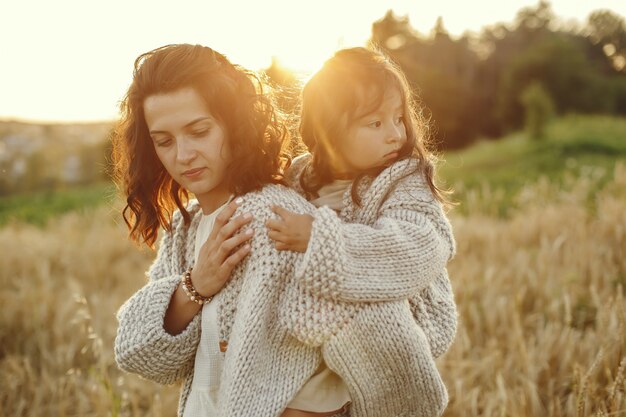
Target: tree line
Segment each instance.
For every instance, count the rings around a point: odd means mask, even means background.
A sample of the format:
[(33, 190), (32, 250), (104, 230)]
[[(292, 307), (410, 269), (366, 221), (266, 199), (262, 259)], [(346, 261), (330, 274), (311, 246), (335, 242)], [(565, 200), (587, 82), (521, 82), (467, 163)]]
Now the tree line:
[[(457, 39), (449, 35), (440, 16), (430, 34), (421, 34), (412, 27), (408, 17), (398, 17), (391, 10), (381, 19), (373, 23), (370, 43), (385, 51), (404, 71), (431, 121), (436, 144), (442, 149), (462, 148), (480, 137), (497, 137), (530, 124), (533, 135), (541, 135), (539, 123), (548, 119), (552, 114), (581, 113), (597, 113), (621, 116), (626, 115), (626, 24), (623, 17), (609, 10), (598, 10), (591, 13), (584, 24), (574, 24), (562, 21), (555, 15), (548, 1), (540, 1), (537, 5), (520, 9), (512, 23), (496, 23), (485, 28), (478, 34), (467, 33)], [(287, 112), (296, 110), (299, 87), (297, 80), (275, 62), (265, 72), (273, 83), (283, 90), (282, 105)]]

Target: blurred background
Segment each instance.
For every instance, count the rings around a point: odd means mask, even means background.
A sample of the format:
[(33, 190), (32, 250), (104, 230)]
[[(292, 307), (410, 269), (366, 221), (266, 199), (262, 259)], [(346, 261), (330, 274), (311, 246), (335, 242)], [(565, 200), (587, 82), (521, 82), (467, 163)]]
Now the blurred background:
[(449, 269), (461, 320), (455, 344), (438, 362), (451, 397), (445, 416), (626, 416), (626, 306), (623, 298), (626, 279), (626, 3), (616, 1), (574, 2), (566, 1), (457, 2), (441, 0), (432, 4), (409, 1), (363, 2), (291, 2), (279, 0), (215, 5), (188, 0), (172, 5), (150, 2), (25, 1), (1, 7), (4, 20), (0, 30), (0, 339), (0, 416), (174, 416), (178, 387), (162, 387), (116, 370), (112, 349), (117, 322), (114, 315), (121, 303), (145, 283), (144, 273), (155, 254), (130, 244), (119, 210), (124, 206), (109, 176), (110, 136), (118, 114), (116, 108), (130, 81), (134, 59), (143, 52), (168, 43), (202, 43), (224, 53), (234, 62), (260, 72), (282, 93), (281, 108), (288, 113), (297, 112), (301, 84), (338, 48), (374, 44), (384, 49), (405, 72), (429, 119), (439, 156), (438, 181), (453, 190), (457, 205), (450, 212), (459, 250)]

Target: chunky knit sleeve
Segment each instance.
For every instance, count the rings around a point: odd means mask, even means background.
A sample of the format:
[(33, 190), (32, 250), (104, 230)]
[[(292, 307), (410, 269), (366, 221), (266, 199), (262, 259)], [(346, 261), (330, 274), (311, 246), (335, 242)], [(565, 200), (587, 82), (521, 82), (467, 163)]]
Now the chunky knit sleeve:
[(308, 248), (296, 272), (296, 276), (303, 280), (313, 292), (331, 299), (354, 302), (394, 300), (408, 298), (426, 288), (444, 269), (456, 250), (450, 226), (441, 206), (435, 199), (419, 173), (401, 179), (382, 204), (376, 222), (371, 226), (353, 223), (343, 223), (332, 209), (322, 207), (316, 211)]
[(428, 340), (431, 353), (435, 359), (446, 353), (452, 344), (456, 335), (458, 320), (458, 314), (451, 284), (447, 273), (444, 269), (435, 279), (432, 283), (418, 294), (408, 298), (411, 311), (416, 322), (423, 330)]
[[(164, 317), (172, 295), (176, 289), (180, 278), (180, 260), (182, 255), (174, 244), (181, 227), (174, 227), (174, 235), (166, 233), (161, 242), (157, 257), (147, 273), (149, 282), (122, 305), (117, 314), (119, 324), (115, 342), (115, 358), (118, 366), (122, 369), (162, 384), (171, 384), (188, 375), (192, 372), (197, 346), (200, 339), (200, 313), (196, 316), (182, 333), (172, 336), (164, 330)], [(179, 218), (175, 218), (173, 226), (183, 221)]]

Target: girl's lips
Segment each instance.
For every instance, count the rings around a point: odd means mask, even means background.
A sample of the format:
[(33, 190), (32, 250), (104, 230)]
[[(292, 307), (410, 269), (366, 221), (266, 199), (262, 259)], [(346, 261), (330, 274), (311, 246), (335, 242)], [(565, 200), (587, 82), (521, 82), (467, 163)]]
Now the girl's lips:
[(389, 159), (393, 159), (398, 157), (399, 153), (398, 151), (394, 151), (385, 155), (384, 158)]

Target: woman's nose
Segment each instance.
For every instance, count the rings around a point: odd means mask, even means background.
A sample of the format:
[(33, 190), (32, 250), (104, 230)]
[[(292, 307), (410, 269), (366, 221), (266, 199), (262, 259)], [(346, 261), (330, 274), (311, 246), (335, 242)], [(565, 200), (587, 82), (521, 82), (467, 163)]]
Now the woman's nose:
[(187, 163), (191, 161), (196, 157), (197, 153), (190, 142), (184, 139), (182, 139), (177, 141), (177, 158), (181, 163)]

